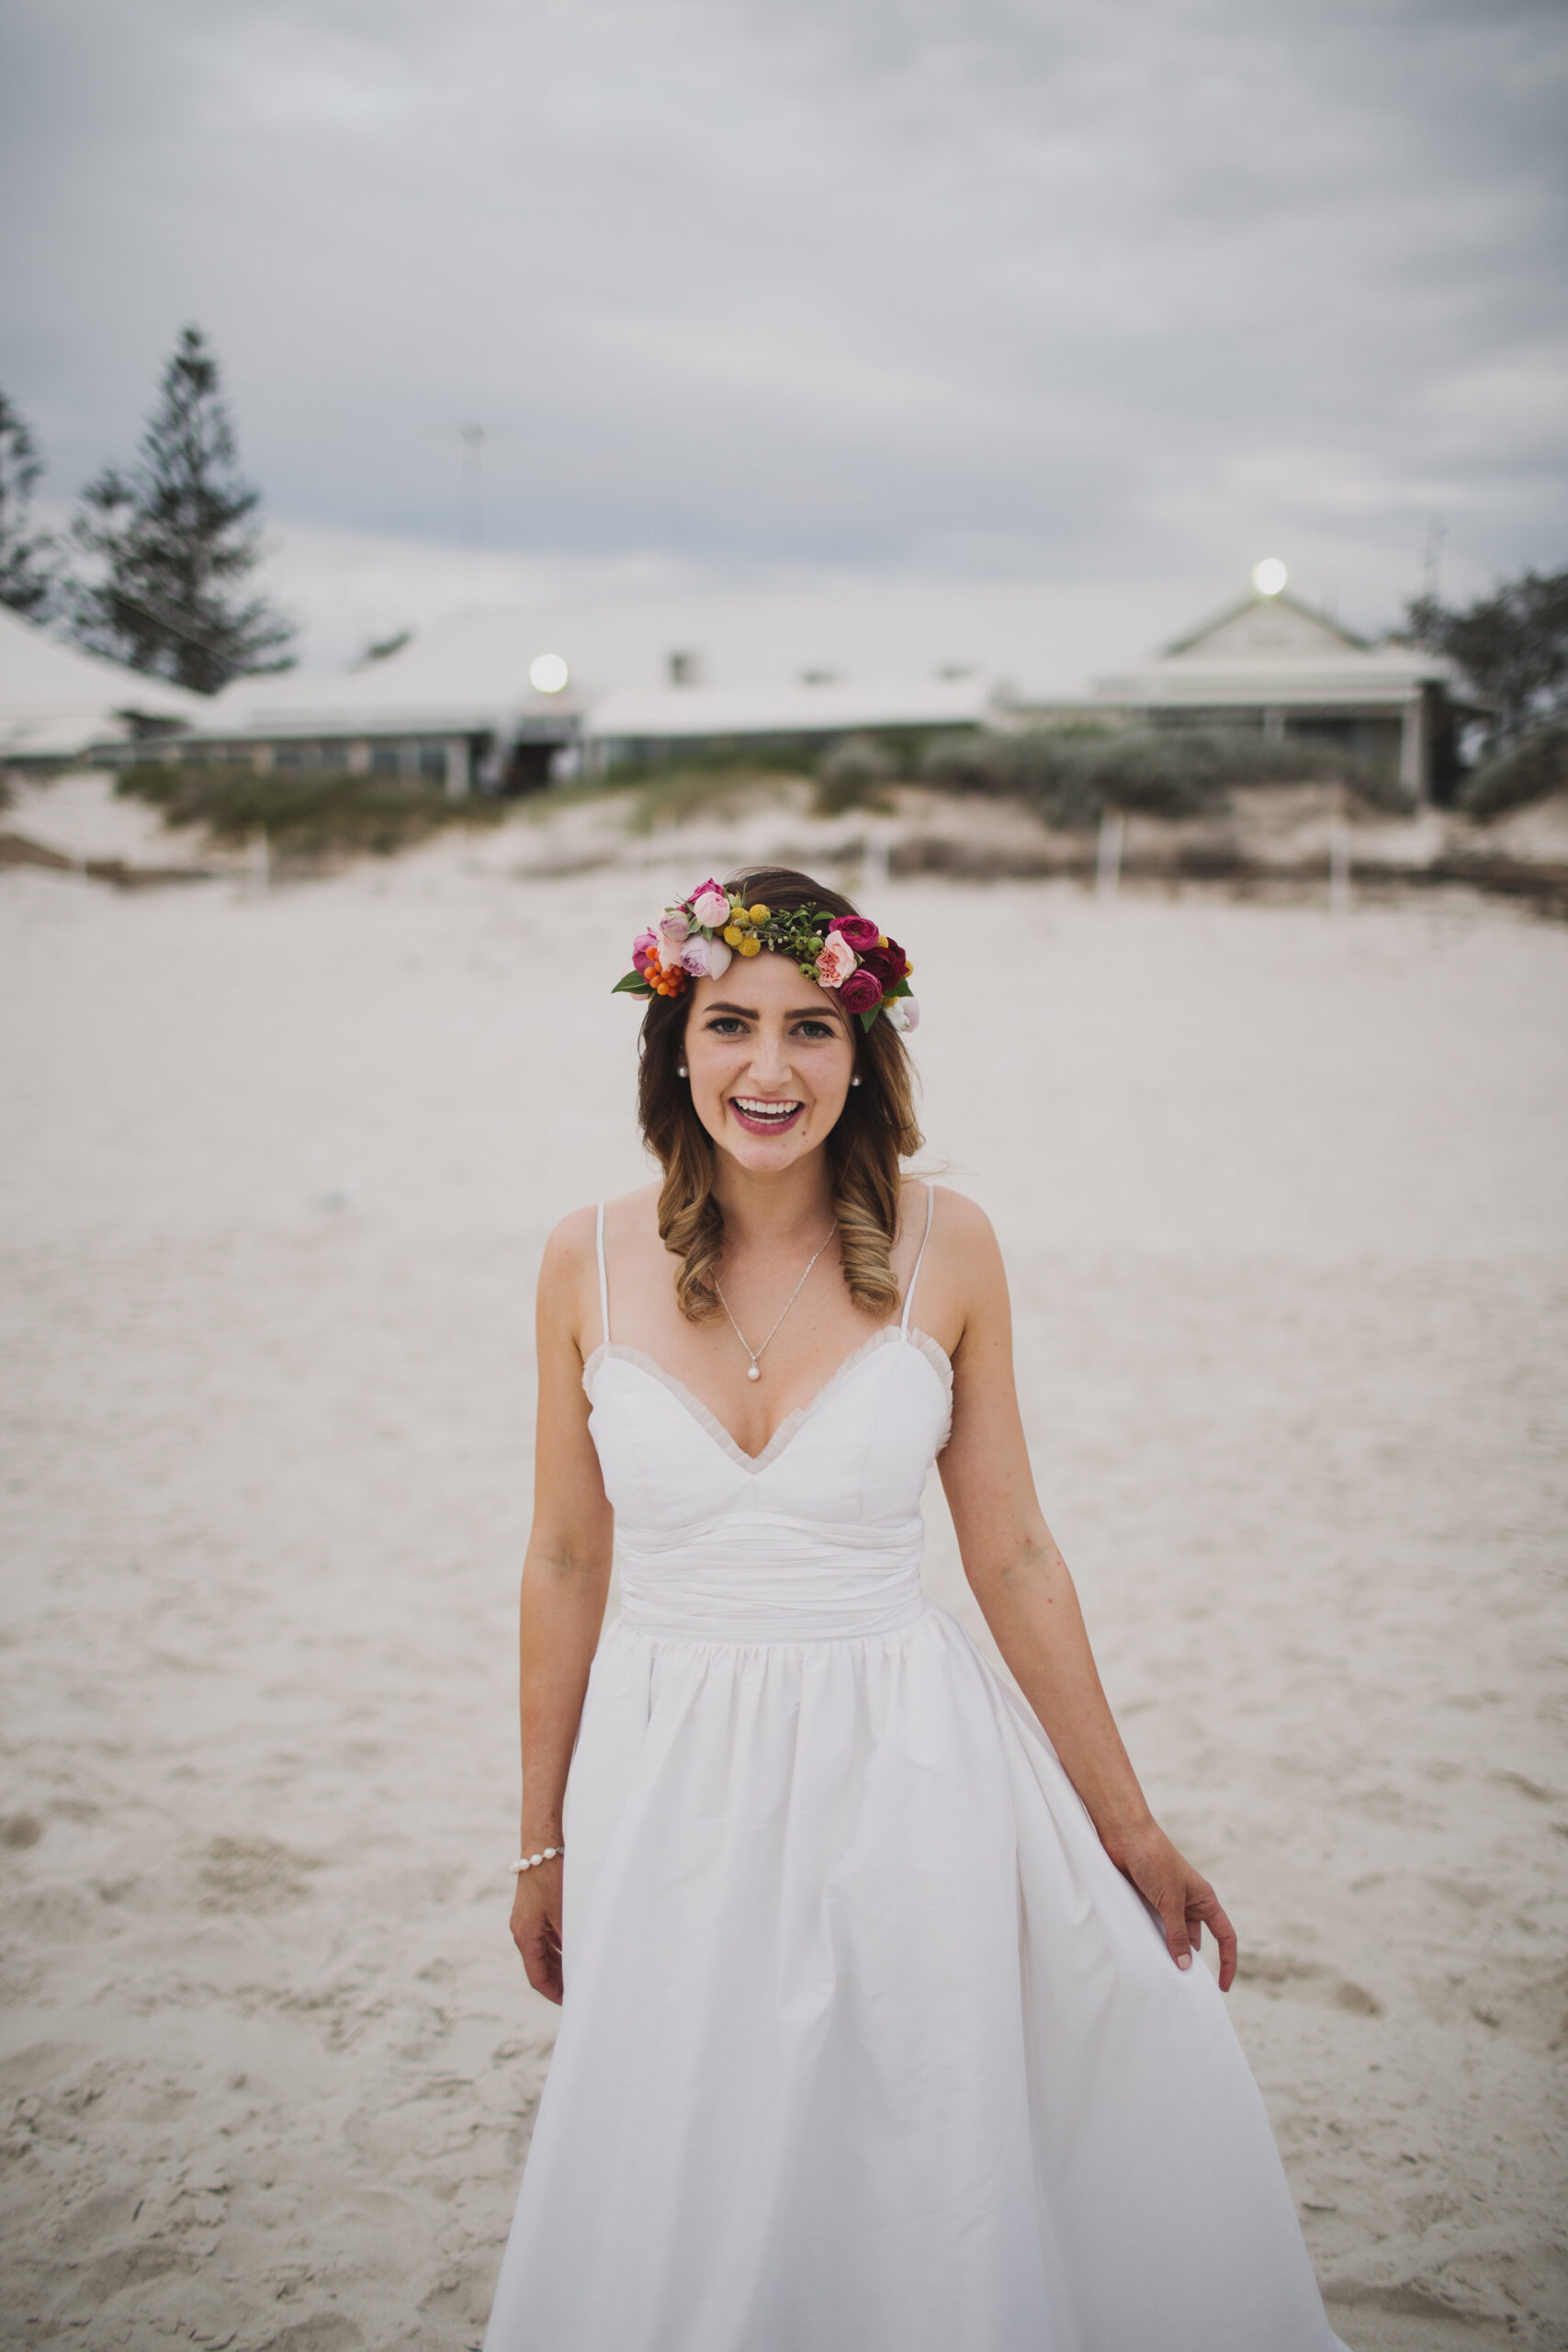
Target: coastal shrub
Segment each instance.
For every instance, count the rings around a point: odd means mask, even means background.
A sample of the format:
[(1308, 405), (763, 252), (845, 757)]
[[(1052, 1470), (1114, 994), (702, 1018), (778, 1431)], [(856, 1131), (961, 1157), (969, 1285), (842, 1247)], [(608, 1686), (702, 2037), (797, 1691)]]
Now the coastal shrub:
[(854, 809), (889, 814), (894, 806), (888, 788), (898, 771), (893, 753), (873, 736), (861, 734), (845, 737), (828, 749), (818, 764), (814, 806), (817, 814), (829, 819)]
[(117, 792), (158, 807), (170, 825), (198, 825), (218, 842), (237, 844), (265, 833), (275, 851), (310, 858), (344, 853), (394, 854), (450, 825), (491, 824), (502, 813), (501, 804), (473, 796), (449, 797), (443, 790), (381, 778), (336, 773), (278, 775), (239, 767), (142, 761), (126, 770), (116, 786)]
[(1337, 778), (1368, 804), (1387, 808), (1408, 807), (1407, 796), (1374, 767), (1333, 747), (1297, 740), (1273, 743), (1246, 729), (1088, 726), (982, 735), (932, 745), (922, 763), (923, 780), (942, 789), (1021, 800), (1048, 824), (1066, 830), (1090, 830), (1107, 809), (1168, 819), (1194, 818), (1224, 808), (1235, 786)]
[(635, 836), (644, 836), (710, 813), (727, 819), (739, 816), (761, 800), (779, 800), (792, 779), (786, 773), (732, 762), (722, 765), (673, 766), (629, 777), (620, 768), (611, 772), (612, 787), (626, 791), (625, 829)]
[(1477, 768), (1461, 794), (1461, 805), (1470, 815), (1483, 821), (1568, 788), (1568, 724), (1559, 723), (1538, 728), (1505, 752)]

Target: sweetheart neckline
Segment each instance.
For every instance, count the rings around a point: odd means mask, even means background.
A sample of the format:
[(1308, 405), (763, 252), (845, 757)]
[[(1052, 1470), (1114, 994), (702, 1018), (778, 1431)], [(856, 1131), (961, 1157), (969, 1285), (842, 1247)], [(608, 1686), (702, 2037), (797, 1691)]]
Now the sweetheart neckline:
[(582, 1382), (592, 1406), (594, 1402), (592, 1382), (597, 1367), (606, 1357), (631, 1364), (669, 1391), (719, 1449), (750, 1475), (760, 1474), (779, 1458), (829, 1395), (873, 1354), (893, 1342), (910, 1346), (940, 1382), (950, 1402), (953, 1389), (953, 1363), (939, 1341), (917, 1328), (887, 1323), (850, 1353), (807, 1402), (784, 1416), (762, 1450), (755, 1455), (748, 1453), (719, 1418), (698, 1396), (652, 1356), (621, 1342), (603, 1342), (593, 1350), (583, 1368)]

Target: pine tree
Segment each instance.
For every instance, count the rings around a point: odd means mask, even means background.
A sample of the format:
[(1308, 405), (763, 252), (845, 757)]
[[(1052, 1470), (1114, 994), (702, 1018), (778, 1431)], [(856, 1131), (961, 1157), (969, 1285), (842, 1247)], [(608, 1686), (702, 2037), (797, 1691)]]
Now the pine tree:
[(259, 536), (253, 523), (260, 494), (239, 477), (234, 434), (220, 390), (218, 365), (198, 329), (186, 327), (164, 371), (158, 405), (146, 428), (138, 466), (127, 476), (110, 467), (85, 489), (73, 534), (78, 547), (102, 563), (102, 577), (74, 591), (73, 632), (86, 648), (206, 694), (215, 692), (233, 676), (290, 667), (291, 624), (259, 596), (242, 603), (233, 594), (259, 560)]
[(0, 390), (0, 602), (37, 623), (48, 619), (54, 606), (58, 585), (54, 542), (49, 534), (30, 531), (30, 501), (42, 469), (28, 428), (4, 392)]

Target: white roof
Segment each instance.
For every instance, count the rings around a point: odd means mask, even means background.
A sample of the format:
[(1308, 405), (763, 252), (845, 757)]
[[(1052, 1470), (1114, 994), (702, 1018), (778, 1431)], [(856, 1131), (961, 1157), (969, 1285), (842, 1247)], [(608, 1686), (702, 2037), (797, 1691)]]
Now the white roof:
[(592, 702), (585, 730), (598, 740), (617, 741), (798, 735), (896, 727), (933, 727), (978, 724), (995, 702), (996, 681), (978, 675), (959, 679), (863, 681), (832, 678), (818, 683), (739, 687), (678, 686), (615, 689)]
[[(657, 591), (467, 608), (434, 620), (396, 654), (349, 673), (238, 679), (215, 698), (204, 718), (204, 732), (343, 735), (476, 732), (583, 715), (595, 733), (607, 698), (609, 722), (650, 735), (691, 730), (696, 692), (744, 695), (734, 731), (896, 723), (921, 723), (928, 708), (946, 718), (950, 686), (961, 702), (1002, 676), (1033, 692), (1078, 688), (1089, 669), (1122, 644), (1169, 629), (1192, 605), (1192, 583), (981, 584), (869, 581), (824, 584), (804, 580), (795, 584)], [(564, 695), (538, 695), (528, 687), (528, 665), (543, 652), (563, 657), (572, 680)], [(852, 716), (825, 721), (827, 686), (802, 687), (803, 672), (832, 671), (854, 698)], [(681, 650), (696, 655), (702, 686), (668, 688), (668, 657)], [(784, 697), (776, 711), (750, 703), (762, 695)], [(664, 695), (681, 698), (667, 728)], [(621, 695), (639, 697), (629, 719)], [(796, 709), (797, 691), (815, 699)]]
[(494, 609), (448, 616), (387, 658), (333, 676), (297, 673), (236, 679), (213, 698), (203, 730), (308, 735), (390, 732), (448, 734), (512, 729), (521, 718), (557, 716), (575, 707), (570, 695), (539, 695), (528, 684), (528, 665), (536, 654), (550, 650), (525, 610)]
[[(657, 682), (660, 659), (651, 650), (671, 637), (667, 618), (649, 646), (623, 645), (595, 613), (536, 615), (520, 606), (454, 615), (386, 659), (332, 678), (292, 673), (233, 681), (207, 708), (201, 732), (311, 736), (496, 732), (504, 736), (553, 722), (577, 721), (589, 737), (615, 740), (807, 733), (881, 727), (975, 723), (995, 694), (996, 677), (970, 670), (961, 676), (827, 676), (819, 683), (773, 675), (719, 684), (672, 685)], [(573, 674), (568, 689), (553, 695), (536, 692), (527, 681), (530, 661), (546, 650), (561, 652)]]
[(0, 757), (74, 757), (97, 743), (124, 739), (132, 732), (128, 715), (198, 724), (211, 707), (207, 697), (62, 643), (5, 605), (0, 605)]

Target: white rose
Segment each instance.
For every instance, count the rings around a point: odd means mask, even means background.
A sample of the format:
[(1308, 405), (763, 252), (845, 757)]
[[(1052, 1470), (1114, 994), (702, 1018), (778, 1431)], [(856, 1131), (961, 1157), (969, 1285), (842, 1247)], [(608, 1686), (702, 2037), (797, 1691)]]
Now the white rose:
[(687, 940), (680, 950), (677, 959), (682, 968), (694, 978), (708, 977), (716, 978), (722, 976), (732, 958), (732, 950), (720, 939), (708, 939), (695, 934)]

